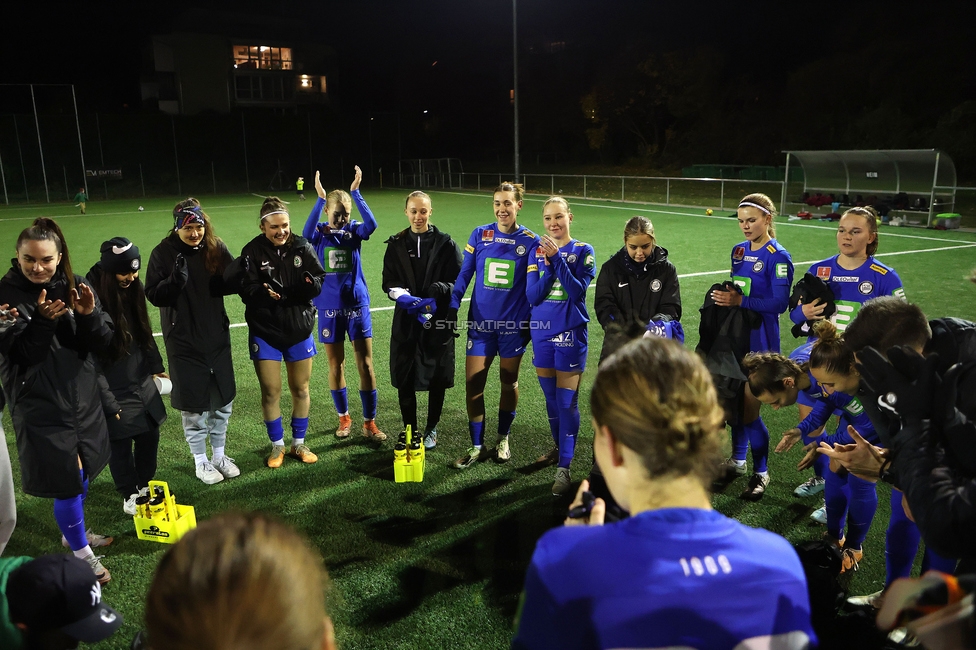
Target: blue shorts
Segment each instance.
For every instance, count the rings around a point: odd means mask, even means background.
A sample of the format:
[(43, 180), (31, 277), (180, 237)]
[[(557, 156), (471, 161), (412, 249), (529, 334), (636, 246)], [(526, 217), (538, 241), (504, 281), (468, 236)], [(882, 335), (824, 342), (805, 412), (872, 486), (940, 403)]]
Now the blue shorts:
[(311, 334), (306, 340), (293, 345), (285, 350), (280, 350), (261, 338), (253, 335), (249, 335), (249, 343), (250, 357), (252, 361), (264, 360), (292, 362), (301, 361), (312, 357), (317, 354), (315, 342)]
[(348, 309), (330, 310), (318, 310), (319, 326), (319, 341), (326, 344), (334, 343), (343, 341), (344, 336), (348, 336), (349, 341), (372, 338), (371, 314), (368, 306)]
[(525, 353), (529, 338), (528, 332), (520, 329), (485, 330), (469, 329), (466, 350), (466, 356), (476, 356), (509, 358), (520, 357)]
[(558, 371), (569, 372), (581, 372), (585, 370), (588, 350), (588, 337), (586, 325), (552, 336), (537, 334), (533, 331), (532, 343), (533, 347), (533, 363), (536, 368), (553, 368)]

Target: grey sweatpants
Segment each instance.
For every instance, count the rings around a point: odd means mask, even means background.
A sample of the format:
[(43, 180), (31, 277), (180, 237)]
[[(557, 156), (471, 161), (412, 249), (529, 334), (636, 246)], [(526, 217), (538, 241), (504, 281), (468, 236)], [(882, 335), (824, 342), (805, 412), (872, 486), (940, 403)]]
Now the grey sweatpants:
[(0, 554), (1, 556), (16, 526), (16, 508), (12, 470), (9, 457), (6, 438), (1, 423), (0, 426)]
[(232, 401), (224, 406), (215, 410), (198, 413), (186, 411), (181, 411), (182, 421), (185, 437), (193, 454), (207, 454), (207, 437), (210, 437), (211, 447), (225, 447), (228, 423), (232, 410)]

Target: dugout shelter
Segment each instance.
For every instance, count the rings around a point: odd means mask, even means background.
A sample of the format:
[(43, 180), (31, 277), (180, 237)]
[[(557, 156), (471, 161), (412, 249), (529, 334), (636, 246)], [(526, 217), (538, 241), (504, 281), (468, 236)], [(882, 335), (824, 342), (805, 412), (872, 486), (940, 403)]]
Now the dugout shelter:
[[(906, 195), (917, 212), (927, 211), (925, 225), (931, 226), (937, 212), (951, 212), (955, 202), (957, 183), (955, 165), (946, 153), (936, 149), (919, 149), (915, 150), (826, 150), (786, 151), (786, 179), (791, 165), (799, 164), (803, 170), (803, 195), (814, 192), (833, 194), (837, 197), (877, 197), (879, 201), (898, 201)], [(785, 206), (788, 198), (787, 183), (784, 183), (781, 205)], [(849, 199), (840, 203), (852, 205), (855, 200)]]

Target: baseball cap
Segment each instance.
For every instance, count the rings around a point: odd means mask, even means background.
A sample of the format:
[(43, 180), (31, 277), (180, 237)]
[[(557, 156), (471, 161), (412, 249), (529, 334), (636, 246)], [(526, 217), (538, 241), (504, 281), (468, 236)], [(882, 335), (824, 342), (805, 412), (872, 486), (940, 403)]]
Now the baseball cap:
[(101, 586), (88, 563), (72, 555), (52, 554), (39, 557), (21, 566), (10, 574), (5, 588), (11, 621), (25, 624), (29, 629), (42, 630), (59, 629), (69, 636), (83, 642), (96, 642), (107, 638), (119, 628), (123, 621), (122, 615), (101, 601)]

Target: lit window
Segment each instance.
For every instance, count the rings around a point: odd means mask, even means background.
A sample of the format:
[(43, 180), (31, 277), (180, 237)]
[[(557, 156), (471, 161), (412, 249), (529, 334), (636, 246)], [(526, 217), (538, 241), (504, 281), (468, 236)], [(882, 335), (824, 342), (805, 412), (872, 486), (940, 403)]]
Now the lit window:
[(291, 70), (293, 66), (291, 48), (269, 46), (263, 45), (233, 45), (232, 54), (235, 68), (270, 70)]

